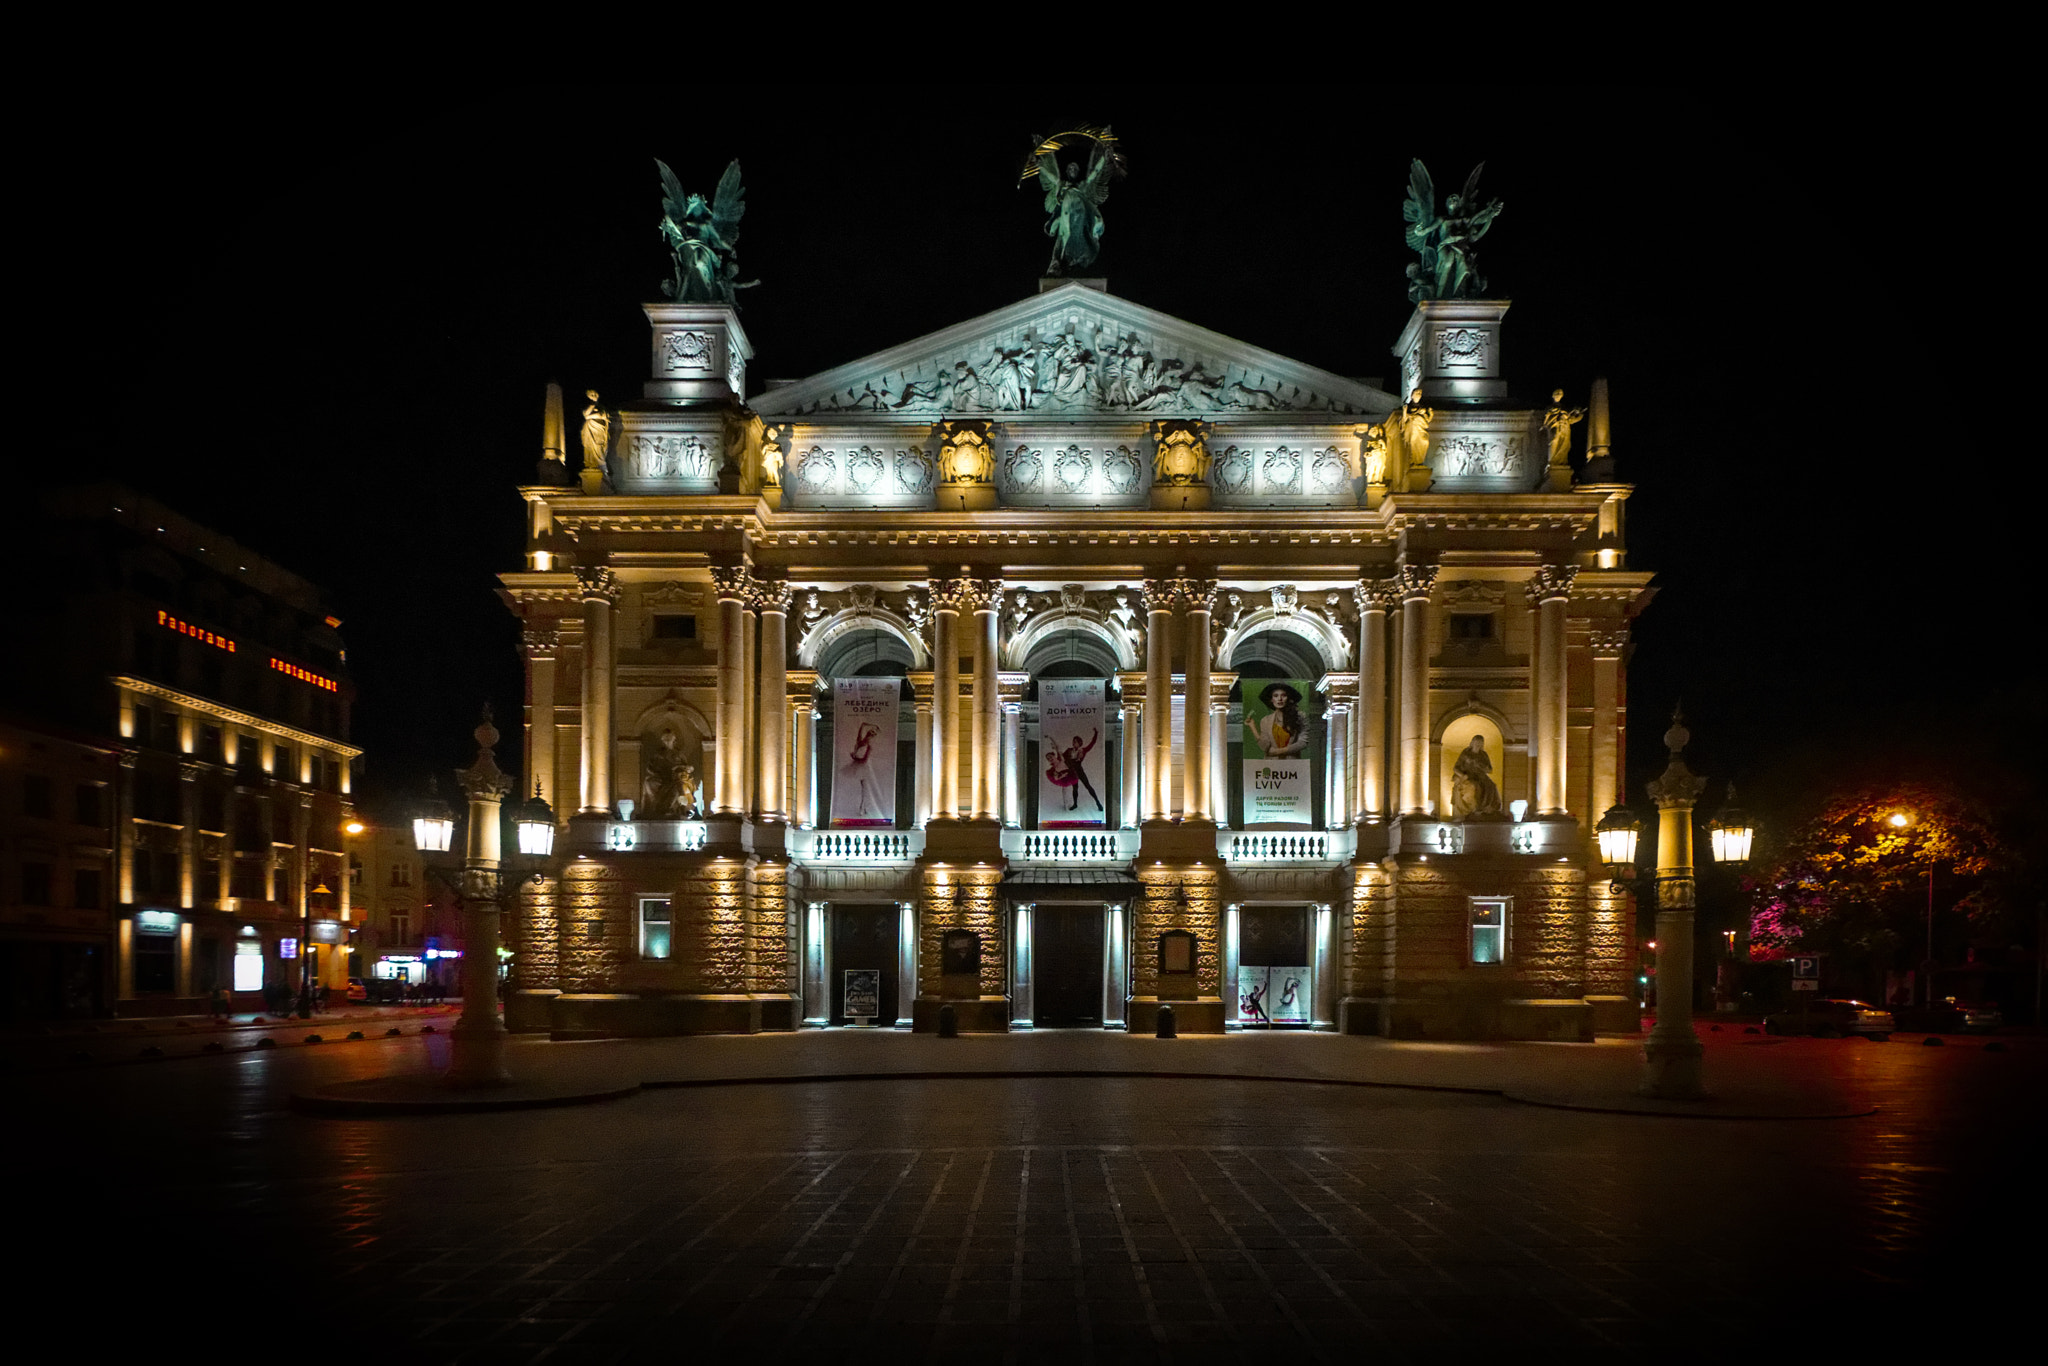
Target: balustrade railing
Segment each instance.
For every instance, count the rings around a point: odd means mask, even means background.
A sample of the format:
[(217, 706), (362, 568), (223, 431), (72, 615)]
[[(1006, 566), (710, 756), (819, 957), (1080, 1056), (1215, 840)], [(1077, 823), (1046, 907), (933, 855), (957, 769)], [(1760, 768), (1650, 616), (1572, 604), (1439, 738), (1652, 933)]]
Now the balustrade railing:
[(1338, 862), (1349, 860), (1354, 852), (1355, 834), (1350, 828), (1336, 830), (1266, 831), (1218, 831), (1217, 846), (1219, 856), (1231, 863)]
[(925, 837), (922, 830), (793, 830), (790, 835), (791, 855), (800, 860), (829, 863), (882, 864), (913, 862), (923, 854)]
[(1138, 855), (1140, 831), (1127, 829), (1103, 830), (1027, 830), (1006, 828), (1001, 833), (1001, 849), (1007, 860), (1024, 863), (1108, 864), (1127, 863)]

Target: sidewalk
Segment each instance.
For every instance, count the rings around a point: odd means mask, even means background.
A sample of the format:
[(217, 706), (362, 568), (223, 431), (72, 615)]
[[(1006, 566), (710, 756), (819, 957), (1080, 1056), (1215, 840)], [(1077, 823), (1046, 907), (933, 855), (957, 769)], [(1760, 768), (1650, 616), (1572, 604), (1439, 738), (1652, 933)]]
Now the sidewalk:
[(506, 1050), (513, 1086), (478, 1091), (451, 1091), (434, 1074), (397, 1075), (308, 1090), (293, 1097), (302, 1112), (339, 1116), (465, 1112), (586, 1103), (654, 1089), (984, 1078), (1166, 1078), (1365, 1088), (1391, 1087), (1488, 1095), (1537, 1106), (1608, 1113), (1729, 1120), (1842, 1119), (1871, 1113), (1876, 1106), (1860, 1049), (1907, 1049), (1918, 1040), (1881, 1044), (1779, 1039), (1701, 1030), (1709, 1099), (1692, 1103), (1637, 1096), (1642, 1070), (1641, 1040), (1616, 1037), (1589, 1044), (1407, 1042), (1311, 1033), (1252, 1033), (1167, 1040), (1101, 1031), (1048, 1031), (942, 1039), (887, 1030), (842, 1029), (768, 1035), (557, 1043), (516, 1038)]

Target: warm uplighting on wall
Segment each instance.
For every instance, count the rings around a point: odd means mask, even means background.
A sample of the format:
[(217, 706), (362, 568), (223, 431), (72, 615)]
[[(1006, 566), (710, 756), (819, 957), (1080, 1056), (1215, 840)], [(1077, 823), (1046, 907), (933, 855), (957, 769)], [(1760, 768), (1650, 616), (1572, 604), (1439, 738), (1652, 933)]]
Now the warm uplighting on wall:
[(236, 645), (233, 640), (214, 632), (197, 627), (173, 616), (160, 608), (157, 612), (159, 625), (186, 635), (230, 653), (236, 652)]
[(1902, 828), (1910, 824), (1910, 818), (1906, 813), (1892, 813), (1888, 818), (1888, 823), (1895, 828)]

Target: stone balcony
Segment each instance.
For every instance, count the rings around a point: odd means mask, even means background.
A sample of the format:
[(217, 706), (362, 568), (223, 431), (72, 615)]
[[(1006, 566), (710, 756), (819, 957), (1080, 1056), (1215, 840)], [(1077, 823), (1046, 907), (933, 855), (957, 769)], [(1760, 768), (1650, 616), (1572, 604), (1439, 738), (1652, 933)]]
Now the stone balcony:
[(1031, 830), (1006, 828), (1001, 833), (1001, 850), (1009, 863), (1024, 865), (1107, 866), (1128, 865), (1138, 855), (1142, 833), (1136, 829)]

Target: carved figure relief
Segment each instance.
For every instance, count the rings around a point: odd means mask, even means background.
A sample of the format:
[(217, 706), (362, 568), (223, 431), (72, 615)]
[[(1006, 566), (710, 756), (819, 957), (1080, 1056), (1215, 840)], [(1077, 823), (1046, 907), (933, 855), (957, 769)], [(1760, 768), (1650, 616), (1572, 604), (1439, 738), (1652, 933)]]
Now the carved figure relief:
[(866, 494), (882, 480), (886, 471), (885, 463), (881, 455), (866, 446), (847, 453), (846, 478), (849, 489), (856, 494)]
[(1312, 483), (1318, 493), (1327, 495), (1343, 490), (1348, 484), (1352, 476), (1350, 464), (1342, 450), (1336, 447), (1331, 447), (1315, 453), (1312, 468)]
[(1054, 475), (1062, 493), (1077, 494), (1087, 489), (1093, 469), (1093, 463), (1088, 454), (1071, 445), (1067, 450), (1058, 454), (1054, 461)]
[(1373, 486), (1384, 486), (1387, 481), (1388, 438), (1385, 424), (1374, 424), (1357, 430), (1361, 441), (1362, 471), (1365, 482)]
[(664, 727), (658, 737), (643, 737), (641, 798), (636, 816), (645, 819), (693, 819), (699, 815), (699, 785), (695, 766), (688, 762), (679, 746), (676, 731), (671, 727)]
[(1302, 453), (1283, 446), (1267, 453), (1263, 463), (1264, 490), (1269, 494), (1298, 495), (1301, 491)]
[(1242, 494), (1249, 491), (1253, 463), (1250, 451), (1231, 445), (1218, 457), (1214, 467), (1214, 486), (1220, 492), (1231, 494)]
[(1465, 477), (1500, 477), (1519, 476), (1524, 470), (1524, 446), (1520, 438), (1497, 441), (1466, 435), (1446, 435), (1437, 443), (1444, 455), (1444, 473)]
[(1125, 495), (1134, 492), (1137, 486), (1141, 467), (1137, 455), (1127, 446), (1119, 446), (1103, 454), (1103, 478), (1109, 492), (1116, 495)]
[(1442, 328), (1436, 332), (1437, 356), (1437, 368), (1485, 368), (1487, 361), (1486, 351), (1489, 338), (1487, 331), (1473, 328)]
[(969, 423), (947, 422), (941, 424), (939, 467), (941, 481), (947, 483), (990, 483), (994, 475), (994, 454), (988, 442), (987, 422)]
[(827, 491), (836, 479), (837, 465), (835, 452), (814, 447), (800, 458), (798, 466), (798, 481), (808, 491), (820, 493)]
[(697, 370), (708, 370), (712, 368), (714, 359), (712, 340), (707, 333), (693, 331), (664, 333), (662, 355), (665, 368), (670, 371)]
[(1004, 458), (1004, 479), (1007, 486), (1018, 493), (1039, 493), (1042, 487), (1043, 461), (1040, 453), (1027, 447), (1020, 446)]
[(678, 478), (692, 480), (708, 480), (713, 476), (709, 445), (694, 434), (639, 434), (634, 437), (631, 462), (634, 475), (648, 479)]

